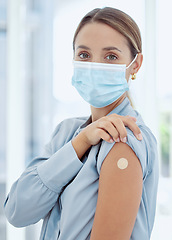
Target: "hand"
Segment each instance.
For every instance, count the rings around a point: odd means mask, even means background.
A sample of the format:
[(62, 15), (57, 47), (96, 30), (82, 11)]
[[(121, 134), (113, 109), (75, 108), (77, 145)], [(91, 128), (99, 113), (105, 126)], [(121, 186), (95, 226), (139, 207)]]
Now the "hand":
[(129, 116), (121, 116), (116, 114), (112, 114), (101, 118), (94, 122), (88, 125), (80, 134), (82, 133), (87, 144), (90, 145), (94, 145), (98, 144), (101, 139), (111, 143), (115, 141), (115, 142), (119, 142), (121, 141), (125, 143), (127, 140), (127, 132), (126, 127), (130, 128), (131, 129), (138, 140), (142, 140), (142, 137), (141, 132), (139, 128), (136, 123), (136, 118)]

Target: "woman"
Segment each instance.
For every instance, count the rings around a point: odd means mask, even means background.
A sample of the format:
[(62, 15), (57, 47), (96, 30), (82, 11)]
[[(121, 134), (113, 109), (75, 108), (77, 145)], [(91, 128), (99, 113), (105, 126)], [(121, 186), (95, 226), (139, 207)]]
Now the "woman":
[(135, 22), (126, 14), (116, 9), (109, 8), (95, 9), (87, 14), (81, 21), (75, 33), (73, 42), (74, 52), (74, 72), (72, 83), (81, 95), (91, 106), (91, 115), (88, 119), (84, 118), (67, 119), (58, 125), (49, 144), (47, 144), (44, 155), (33, 160), (18, 180), (13, 185), (5, 203), (5, 211), (8, 219), (14, 226), (21, 227), (35, 223), (44, 218), (40, 239), (53, 240), (57, 239), (64, 240), (110, 240), (114, 239), (123, 240), (131, 239), (138, 240), (146, 240), (150, 239), (155, 213), (158, 178), (158, 166), (156, 141), (150, 130), (144, 123), (139, 113), (132, 108), (127, 97), (128, 85), (130, 74), (133, 80), (141, 65), (143, 60), (140, 32)]

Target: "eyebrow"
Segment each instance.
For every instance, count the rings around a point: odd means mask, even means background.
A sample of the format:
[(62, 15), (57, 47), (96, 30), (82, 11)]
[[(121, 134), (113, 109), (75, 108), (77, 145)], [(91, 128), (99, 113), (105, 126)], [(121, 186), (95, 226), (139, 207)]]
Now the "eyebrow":
[(79, 45), (77, 48), (77, 49), (80, 48), (88, 50), (90, 50), (90, 48), (84, 45)]
[(107, 47), (103, 48), (104, 51), (115, 50), (120, 51), (118, 52), (123, 52), (121, 50), (116, 47), (110, 46), (111, 47)]
[[(116, 51), (123, 52), (121, 50), (116, 47), (110, 46), (108, 47), (103, 48), (103, 51), (118, 50)], [(92, 50), (90, 48), (84, 45), (79, 45), (77, 48), (77, 49), (80, 48), (87, 50)]]

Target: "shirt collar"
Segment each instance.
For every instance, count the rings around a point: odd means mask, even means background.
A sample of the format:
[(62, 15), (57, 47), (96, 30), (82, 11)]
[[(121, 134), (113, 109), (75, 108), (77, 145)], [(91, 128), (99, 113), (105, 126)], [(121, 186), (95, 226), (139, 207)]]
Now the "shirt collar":
[[(129, 99), (126, 97), (122, 102), (122, 103), (115, 108), (109, 113), (108, 112), (107, 116), (115, 113), (116, 114), (121, 115), (125, 115), (125, 110), (128, 105), (129, 108), (130, 104)], [(78, 130), (81, 130), (91, 123), (91, 116), (89, 116), (89, 118), (80, 126)]]
[(129, 99), (126, 97), (122, 102), (121, 104), (120, 104), (109, 113), (108, 112), (107, 116), (115, 113), (116, 114), (121, 115), (125, 115), (125, 112), (127, 115), (128, 108), (131, 107)]

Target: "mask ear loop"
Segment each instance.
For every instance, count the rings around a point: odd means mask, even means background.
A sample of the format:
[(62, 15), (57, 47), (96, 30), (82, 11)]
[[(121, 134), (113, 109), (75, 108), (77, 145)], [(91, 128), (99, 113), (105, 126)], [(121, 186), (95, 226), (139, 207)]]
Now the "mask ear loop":
[[(136, 55), (132, 61), (126, 68), (127, 69), (134, 63), (137, 58), (138, 54), (136, 54)], [(129, 76), (128, 85), (130, 89), (131, 83), (131, 78)], [(136, 77), (135, 76), (135, 78), (136, 78)]]
[(134, 63), (137, 58), (138, 54), (137, 53), (135, 57), (132, 61), (126, 68), (127, 69)]

